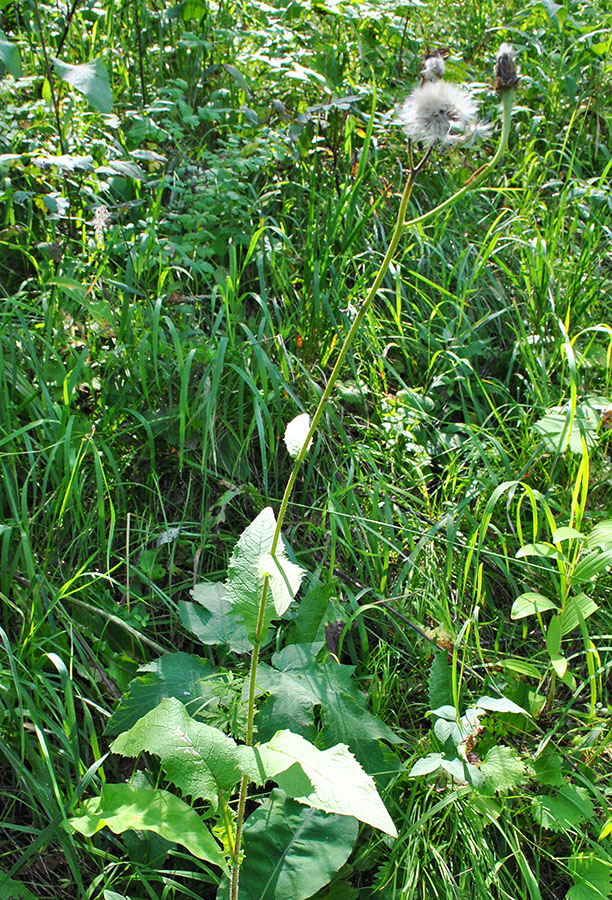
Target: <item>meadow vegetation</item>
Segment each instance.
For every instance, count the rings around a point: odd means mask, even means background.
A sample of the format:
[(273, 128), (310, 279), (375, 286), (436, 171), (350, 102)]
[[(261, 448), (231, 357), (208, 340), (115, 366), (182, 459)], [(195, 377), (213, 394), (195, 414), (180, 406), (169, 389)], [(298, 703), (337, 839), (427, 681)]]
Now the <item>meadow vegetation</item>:
[[(392, 3), (387, 0), (232, 0), (0, 1), (0, 900), (138, 900), (184, 898), (259, 900), (602, 900), (612, 897), (611, 679), (612, 655), (612, 242), (612, 14), (605, 0)], [(293, 462), (282, 439), (288, 422), (317, 408), (343, 343), (389, 248), (412, 159), (395, 109), (419, 81), (425, 54), (444, 47), (447, 79), (468, 85), (490, 130), (479, 143), (433, 147), (408, 199), (408, 219), (417, 219), (448, 198), (493, 157), (502, 124), (492, 67), (501, 41), (512, 42), (520, 72), (508, 145), (500, 163), (453, 205), (408, 228), (355, 336), (289, 497), (278, 551), (269, 544)], [(179, 733), (203, 754), (197, 774), (171, 741)], [(260, 622), (256, 598), (239, 593), (246, 580), (275, 599)], [(350, 790), (334, 791), (350, 769), (364, 803), (349, 809)], [(266, 572), (249, 556), (253, 544), (266, 548)], [(249, 704), (250, 649), (260, 662)], [(297, 762), (282, 769), (281, 752)]]

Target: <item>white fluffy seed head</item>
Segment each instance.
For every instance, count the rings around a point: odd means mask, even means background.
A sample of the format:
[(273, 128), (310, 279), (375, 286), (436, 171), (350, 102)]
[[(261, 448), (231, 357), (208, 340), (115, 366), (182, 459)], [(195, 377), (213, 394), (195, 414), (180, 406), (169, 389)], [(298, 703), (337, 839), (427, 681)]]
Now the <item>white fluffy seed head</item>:
[(409, 139), (422, 142), (429, 145), (437, 141), (447, 144), (459, 143), (473, 128), (477, 114), (477, 106), (468, 91), (454, 84), (440, 80), (426, 82), (415, 89), (397, 110), (398, 121), (402, 124)]
[(445, 63), (444, 59), (440, 53), (436, 53), (428, 56), (424, 59), (423, 65), (421, 70), (423, 81), (435, 81), (443, 78), (445, 71)]

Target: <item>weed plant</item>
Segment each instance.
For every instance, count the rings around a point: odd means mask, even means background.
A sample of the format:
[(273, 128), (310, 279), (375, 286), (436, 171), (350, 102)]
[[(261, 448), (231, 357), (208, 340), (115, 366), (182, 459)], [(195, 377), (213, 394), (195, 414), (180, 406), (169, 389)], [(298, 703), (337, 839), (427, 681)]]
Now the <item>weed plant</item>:
[[(404, 5), (355, 1), (316, 4), (114, 3), (56, 5), (26, 0), (0, 5), (0, 594), (0, 898), (215, 898), (220, 871), (166, 837), (140, 829), (83, 836), (68, 825), (111, 784), (163, 790), (202, 813), (207, 804), (176, 787), (155, 754), (134, 761), (108, 752), (111, 742), (166, 697), (197, 699), (189, 715), (242, 743), (246, 725), (243, 686), (249, 666), (236, 629), (211, 640), (211, 611), (194, 614), (193, 584), (223, 580), (236, 541), (264, 506), (278, 509), (292, 466), (281, 439), (288, 421), (317, 407), (342, 343), (389, 247), (409, 161), (404, 133), (392, 123), (394, 107), (419, 80), (423, 55), (443, 46), (449, 80), (468, 83), (499, 130), (498, 102), (489, 76), (494, 48), (507, 39), (516, 48), (521, 78), (504, 165), (459, 204), (406, 233), (352, 345), (287, 505), (283, 533), (308, 575), (301, 599), (273, 627), (261, 654), (255, 740), (263, 744), (288, 725), (321, 749), (345, 742), (376, 783), (400, 836), (388, 837), (346, 816), (347, 835), (316, 811), (311, 849), (332, 829), (346, 859), (317, 898), (495, 898), (594, 900), (612, 896), (610, 753), (610, 412), (612, 405), (610, 293), (610, 11), (603, 2)], [(410, 219), (452, 195), (495, 151), (492, 137), (473, 147), (432, 153), (409, 198)], [(305, 809), (275, 792), (249, 795), (244, 858), (254, 858), (263, 814), (297, 821)], [(284, 666), (287, 647), (319, 642), (314, 658)], [(298, 897), (296, 886), (277, 886), (255, 897)], [(300, 706), (291, 670), (311, 685)], [(334, 686), (334, 703), (321, 696), (323, 677)]]

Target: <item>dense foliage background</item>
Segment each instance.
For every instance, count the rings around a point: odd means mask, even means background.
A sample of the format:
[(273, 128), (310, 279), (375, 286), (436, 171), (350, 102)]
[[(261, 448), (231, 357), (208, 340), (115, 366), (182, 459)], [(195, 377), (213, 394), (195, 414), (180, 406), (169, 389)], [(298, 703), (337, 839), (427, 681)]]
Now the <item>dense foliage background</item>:
[[(240, 736), (240, 694), (249, 659), (218, 640), (199, 641), (180, 610), (196, 581), (223, 579), (236, 538), (265, 505), (277, 506), (292, 464), (281, 441), (286, 422), (316, 405), (355, 308), (363, 298), (386, 249), (408, 163), (405, 139), (392, 110), (418, 80), (422, 58), (432, 47), (446, 47), (448, 78), (470, 83), (486, 118), (499, 122), (491, 66), (501, 39), (514, 43), (522, 76), (508, 153), (493, 179), (429, 224), (408, 231), (349, 361), (295, 491), (285, 530), (298, 562), (306, 568), (317, 637), (355, 670), (356, 685), (397, 740), (377, 743), (370, 767), (401, 835), (396, 842), (367, 829), (322, 898), (509, 898), (593, 900), (612, 896), (610, 806), (611, 526), (612, 330), (611, 72), (612, 14), (604, 1), (504, 3), (361, 0), (206, 2), (0, 0), (0, 598), (0, 871), (0, 898), (215, 897), (215, 877), (182, 849), (139, 832), (84, 838), (65, 825), (82, 797), (98, 793), (102, 782), (130, 780), (134, 767), (116, 756), (95, 767), (109, 746), (108, 720), (141, 666), (174, 650), (197, 653), (224, 673), (211, 721)], [(485, 693), (504, 693), (530, 715), (488, 714), (462, 749), (473, 766), (489, 765), (485, 788), (444, 768), (411, 775), (414, 764), (443, 747), (427, 713), (449, 702), (460, 711)], [(451, 194), (494, 150), (494, 136), (477, 146), (434, 153), (410, 201), (413, 215)], [(568, 617), (557, 636), (554, 609), (536, 615), (530, 591), (544, 596)], [(279, 627), (264, 656), (268, 660), (296, 626), (296, 608)], [(313, 734), (322, 723), (314, 703)]]

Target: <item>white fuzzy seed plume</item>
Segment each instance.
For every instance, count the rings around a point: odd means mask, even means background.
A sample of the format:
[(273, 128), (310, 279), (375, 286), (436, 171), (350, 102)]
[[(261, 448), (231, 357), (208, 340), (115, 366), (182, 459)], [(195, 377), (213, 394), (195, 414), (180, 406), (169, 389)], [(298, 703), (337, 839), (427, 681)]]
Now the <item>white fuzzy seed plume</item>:
[(439, 53), (434, 53), (427, 56), (424, 60), (421, 71), (423, 82), (434, 81), (441, 79), (445, 73), (445, 62), (443, 56)]
[[(285, 431), (284, 438), (287, 449), (292, 458), (297, 457), (304, 445), (310, 426), (310, 419), (309, 414), (305, 413), (299, 415), (289, 422)], [(312, 438), (307, 447), (308, 450), (312, 442)]]
[(454, 84), (440, 80), (426, 82), (415, 89), (397, 110), (398, 121), (403, 125), (408, 138), (429, 145), (439, 141), (445, 144), (451, 144), (459, 142), (469, 135), (473, 128), (477, 114), (477, 106), (468, 91)]

